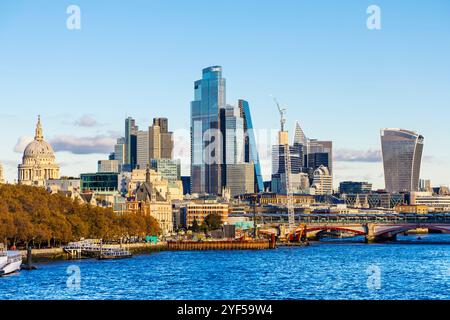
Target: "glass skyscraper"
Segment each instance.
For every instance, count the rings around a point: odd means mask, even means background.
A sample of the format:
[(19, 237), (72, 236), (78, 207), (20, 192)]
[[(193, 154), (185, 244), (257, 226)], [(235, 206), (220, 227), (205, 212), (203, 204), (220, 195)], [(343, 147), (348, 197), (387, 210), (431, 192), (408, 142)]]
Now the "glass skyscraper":
[(126, 151), (125, 164), (129, 165), (133, 170), (137, 164), (137, 136), (138, 128), (135, 123), (135, 119), (128, 117), (125, 121), (125, 145)]
[(219, 66), (214, 66), (203, 69), (203, 78), (195, 82), (194, 87), (194, 101), (191, 102), (191, 193), (221, 194), (222, 190), (223, 150), (221, 135), (223, 131), (222, 124), (220, 118), (221, 108), (224, 108), (226, 104), (226, 81), (222, 76), (222, 68)]
[(257, 192), (264, 192), (264, 185), (259, 157), (255, 136), (251, 115), (250, 110), (249, 103), (244, 100), (239, 100), (238, 103), (240, 109), (244, 120), (245, 140), (245, 162), (254, 164), (255, 190)]
[(424, 137), (414, 132), (401, 129), (383, 129), (381, 132), (381, 139), (386, 191), (393, 193), (404, 192), (417, 191), (419, 186), (420, 169), (424, 142)]

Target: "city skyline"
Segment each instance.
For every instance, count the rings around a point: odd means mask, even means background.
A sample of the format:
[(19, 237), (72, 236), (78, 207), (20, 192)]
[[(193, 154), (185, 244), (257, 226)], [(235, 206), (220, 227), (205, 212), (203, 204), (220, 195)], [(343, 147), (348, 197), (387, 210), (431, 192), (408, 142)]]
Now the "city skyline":
[[(149, 126), (153, 117), (168, 117), (174, 129), (189, 130), (189, 103), (192, 99), (192, 82), (198, 78), (198, 71), (209, 65), (223, 65), (228, 81), (229, 102), (243, 97), (251, 104), (254, 129), (277, 130), (279, 123), (270, 94), (274, 94), (283, 104), (289, 106), (287, 128), (293, 137), (295, 120), (299, 121), (308, 137), (333, 140), (335, 153), (334, 186), (345, 180), (368, 180), (377, 188), (384, 187), (379, 130), (386, 127), (399, 127), (419, 132), (427, 138), (422, 166), (421, 178), (431, 179), (433, 185), (450, 184), (449, 151), (440, 147), (440, 137), (445, 136), (450, 95), (448, 91), (450, 65), (448, 60), (449, 44), (443, 41), (450, 24), (440, 12), (450, 8), (448, 2), (438, 1), (428, 4), (407, 4), (410, 11), (406, 17), (402, 5), (379, 0), (384, 19), (382, 31), (370, 31), (365, 28), (367, 2), (363, 1), (338, 6), (329, 1), (321, 1), (329, 8), (321, 10), (303, 2), (297, 3), (290, 1), (282, 9), (266, 3), (260, 12), (250, 15), (252, 3), (211, 4), (220, 18), (231, 14), (247, 19), (239, 35), (236, 26), (229, 25), (217, 26), (207, 33), (217, 33), (223, 41), (223, 49), (212, 48), (201, 53), (192, 45), (182, 54), (175, 50), (189, 42), (197, 43), (201, 37), (186, 36), (183, 41), (178, 26), (184, 22), (189, 30), (197, 28), (195, 17), (207, 11), (197, 3), (187, 5), (177, 1), (155, 2), (160, 18), (151, 11), (128, 7), (123, 14), (115, 3), (105, 7), (85, 1), (78, 1), (84, 18), (81, 31), (65, 30), (65, 6), (46, 6), (41, 2), (27, 3), (28, 13), (21, 13), (25, 2), (1, 4), (0, 14), (9, 15), (0, 27), (0, 38), (5, 45), (0, 55), (4, 77), (0, 77), (1, 126), (5, 129), (0, 149), (5, 178), (10, 181), (16, 177), (22, 147), (32, 139), (35, 116), (42, 113), (48, 141), (54, 146), (62, 175), (69, 175), (96, 170), (97, 160), (106, 157), (119, 136), (123, 136), (123, 119), (131, 114), (139, 125)], [(175, 2), (180, 9), (174, 11), (180, 22), (170, 28), (168, 15)], [(126, 38), (133, 30), (138, 35), (149, 34), (142, 42), (132, 39), (131, 43)], [(106, 10), (117, 24), (108, 26), (102, 13)], [(414, 43), (415, 37), (424, 35), (427, 40), (420, 45)], [(270, 175), (270, 168), (262, 162), (265, 181)], [(167, 38), (160, 38), (158, 31), (164, 27)], [(189, 19), (181, 13), (186, 8), (191, 15)], [(285, 19), (274, 18), (271, 9)], [(116, 36), (121, 44), (122, 49), (115, 46)], [(152, 50), (155, 46), (165, 48), (161, 52)], [(236, 44), (243, 48), (236, 56)], [(131, 13), (136, 22), (124, 17)], [(144, 9), (152, 6), (141, 2)], [(129, 49), (142, 49), (139, 53)]]

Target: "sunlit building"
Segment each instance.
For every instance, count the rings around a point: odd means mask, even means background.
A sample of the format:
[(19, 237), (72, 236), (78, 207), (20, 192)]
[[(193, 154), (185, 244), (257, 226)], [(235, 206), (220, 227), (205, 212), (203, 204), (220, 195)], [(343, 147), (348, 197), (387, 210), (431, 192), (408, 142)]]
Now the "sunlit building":
[(331, 195), (333, 192), (333, 186), (332, 177), (328, 168), (324, 166), (320, 166), (319, 168), (314, 171), (314, 175), (313, 184), (312, 186), (315, 190), (315, 194), (318, 195)]
[(38, 117), (38, 122), (36, 127), (34, 140), (28, 144), (24, 151), (22, 162), (18, 167), (18, 180), (19, 184), (25, 185), (45, 187), (45, 181), (52, 179), (59, 179), (60, 175), (60, 169), (58, 164), (56, 164), (56, 160), (53, 149), (49, 143), (44, 140), (42, 127), (40, 117)]
[(418, 191), (421, 162), (424, 143), (424, 137), (412, 131), (400, 129), (383, 129), (381, 132), (381, 140), (385, 182), (385, 187), (386, 191), (391, 193), (402, 192)]
[(223, 186), (222, 177), (223, 148), (220, 136), (221, 131), (220, 110), (226, 106), (226, 81), (222, 76), (222, 68), (219, 66), (214, 66), (203, 69), (203, 78), (195, 82), (194, 87), (194, 101), (191, 102), (191, 192), (201, 194), (220, 194)]

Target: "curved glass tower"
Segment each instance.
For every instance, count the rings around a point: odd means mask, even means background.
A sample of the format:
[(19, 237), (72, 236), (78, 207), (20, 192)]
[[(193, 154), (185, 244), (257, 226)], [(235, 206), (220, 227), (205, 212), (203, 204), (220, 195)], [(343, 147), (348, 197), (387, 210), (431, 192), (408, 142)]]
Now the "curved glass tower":
[(420, 169), (424, 142), (424, 137), (412, 131), (400, 129), (383, 129), (381, 132), (381, 139), (386, 191), (392, 193), (417, 191), (419, 186)]
[(213, 66), (203, 69), (203, 78), (195, 82), (194, 89), (194, 101), (191, 102), (191, 192), (203, 194), (220, 194), (222, 187), (222, 165), (223, 159), (222, 148), (222, 139), (221, 135), (222, 131), (220, 117), (220, 113), (226, 104), (226, 81), (222, 76), (222, 68), (219, 66)]

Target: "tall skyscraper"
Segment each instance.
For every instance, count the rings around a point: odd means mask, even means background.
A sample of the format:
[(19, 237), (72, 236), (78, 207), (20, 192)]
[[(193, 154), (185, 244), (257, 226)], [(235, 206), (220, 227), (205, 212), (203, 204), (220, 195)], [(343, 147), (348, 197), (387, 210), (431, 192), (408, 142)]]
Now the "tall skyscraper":
[[(333, 175), (333, 165), (332, 161), (333, 157), (332, 148), (333, 150), (333, 145), (332, 141), (321, 141), (314, 139), (310, 139), (308, 142), (308, 147), (307, 162), (308, 166), (314, 170), (318, 168), (322, 165), (326, 166), (329, 170), (330, 175)], [(314, 155), (316, 154), (322, 154), (320, 155)]]
[(253, 163), (254, 166), (255, 192), (264, 192), (264, 185), (259, 157), (255, 136), (249, 105), (248, 101), (242, 100), (238, 100), (238, 105), (240, 109), (243, 120), (244, 118), (245, 142), (245, 163)]
[(172, 159), (173, 147), (173, 133), (168, 131), (168, 118), (153, 118), (153, 125), (149, 129), (150, 139), (149, 137), (150, 149), (149, 153), (150, 159)]
[(140, 169), (146, 169), (148, 164), (149, 165), (150, 165), (149, 144), (149, 131), (138, 131), (137, 134), (137, 164)]
[(135, 123), (135, 119), (128, 117), (125, 121), (125, 145), (126, 151), (125, 164), (130, 165), (132, 169), (136, 167), (137, 163), (137, 136), (138, 128)]
[(122, 137), (122, 138), (117, 139), (117, 142), (115, 146), (114, 147), (114, 160), (117, 160), (119, 163), (120, 168), (124, 163), (125, 165), (126, 157), (126, 145), (125, 138)]
[(296, 144), (300, 144), (304, 146), (304, 151), (306, 152), (307, 150), (308, 140), (298, 121), (297, 121), (295, 125), (294, 140), (294, 145)]
[(225, 109), (225, 163), (228, 165), (244, 163), (245, 161), (245, 150), (244, 125), (244, 120), (241, 116), (240, 108), (231, 105), (227, 105)]
[(381, 141), (385, 180), (385, 190), (392, 193), (403, 192), (417, 191), (419, 187), (419, 182), (420, 170), (424, 141), (424, 137), (412, 131), (400, 129), (383, 129), (381, 132)]
[(153, 118), (153, 125), (149, 127), (149, 159), (172, 159), (173, 147), (173, 133), (168, 131), (168, 119), (164, 118)]
[(226, 104), (226, 81), (222, 76), (222, 67), (218, 66), (214, 66), (203, 69), (203, 78), (194, 83), (194, 101), (191, 102), (191, 193), (221, 194), (223, 185), (222, 178), (223, 162), (223, 149), (221, 135), (223, 131), (220, 119), (221, 108), (224, 108)]

